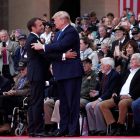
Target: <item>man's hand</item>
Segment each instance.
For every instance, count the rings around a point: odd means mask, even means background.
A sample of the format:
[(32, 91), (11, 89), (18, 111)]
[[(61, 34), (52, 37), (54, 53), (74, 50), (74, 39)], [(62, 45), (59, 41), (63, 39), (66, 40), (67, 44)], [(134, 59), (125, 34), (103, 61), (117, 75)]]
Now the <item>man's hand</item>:
[(127, 95), (122, 95), (120, 98), (121, 100), (131, 98)]
[(0, 52), (2, 52), (5, 48), (6, 47), (0, 47)]
[(72, 49), (71, 49), (67, 51), (65, 55), (66, 58), (74, 58), (78, 55), (77, 54), (76, 52), (72, 52)]
[(11, 90), (7, 92), (3, 92), (3, 95), (15, 95), (16, 91), (15, 90)]
[(99, 103), (101, 101), (98, 99), (96, 100), (92, 103), (92, 108), (94, 109), (97, 103)]
[(43, 49), (43, 45), (37, 40), (38, 43), (33, 43), (30, 45), (34, 45), (30, 48), (34, 48), (36, 50), (42, 50)]
[(112, 99), (114, 96), (117, 96), (116, 92), (115, 94), (114, 92), (112, 95)]
[(11, 50), (9, 46), (6, 46), (5, 49), (10, 52), (11, 52)]
[(90, 94), (89, 92), (90, 96), (90, 97), (94, 97), (97, 96), (97, 91), (95, 90), (90, 90)]

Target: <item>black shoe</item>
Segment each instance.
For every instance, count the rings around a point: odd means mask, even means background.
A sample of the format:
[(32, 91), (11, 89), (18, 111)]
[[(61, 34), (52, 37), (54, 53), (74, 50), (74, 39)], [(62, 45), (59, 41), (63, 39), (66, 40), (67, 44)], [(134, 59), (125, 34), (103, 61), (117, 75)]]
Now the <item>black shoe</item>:
[(101, 132), (100, 130), (98, 136), (106, 136), (106, 132), (101, 130)]
[(124, 124), (119, 124), (118, 122), (118, 127), (116, 132), (115, 132), (114, 136), (122, 136), (122, 134), (124, 130)]
[(54, 135), (56, 137), (61, 137), (66, 135), (64, 134), (59, 132)]
[(122, 135), (127, 136), (138, 136), (139, 134), (139, 128), (138, 130), (137, 126), (135, 126), (130, 129), (123, 132)]
[(113, 128), (109, 134), (106, 135), (109, 136), (114, 136), (115, 132), (116, 134), (117, 128)]
[(48, 132), (48, 134), (53, 135), (57, 134), (59, 131), (57, 128), (56, 130), (55, 130), (52, 132)]
[(35, 133), (35, 137), (51, 137), (53, 136), (45, 133), (46, 132), (41, 132), (39, 133)]
[(98, 132), (94, 130), (91, 131), (90, 130), (88, 136), (97, 136), (99, 134), (99, 130)]
[(65, 135), (65, 137), (79, 137), (81, 135), (73, 133), (68, 133), (70, 134)]
[(30, 137), (34, 137), (35, 136), (34, 133), (28, 133), (29, 138)]

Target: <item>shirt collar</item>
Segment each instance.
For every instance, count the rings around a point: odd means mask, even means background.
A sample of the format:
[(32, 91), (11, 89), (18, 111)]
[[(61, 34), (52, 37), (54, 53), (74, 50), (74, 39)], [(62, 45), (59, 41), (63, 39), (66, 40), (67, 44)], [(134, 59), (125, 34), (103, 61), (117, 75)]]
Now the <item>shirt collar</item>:
[(36, 33), (32, 32), (31, 33), (35, 35), (39, 38), (39, 37)]
[(68, 27), (69, 24), (68, 24), (62, 29), (62, 33), (64, 31), (66, 27)]
[(119, 42), (123, 43), (125, 39), (125, 38), (124, 36), (124, 39), (121, 41), (118, 42), (121, 43)]
[(136, 68), (138, 69), (133, 69), (135, 70), (130, 69), (131, 74), (133, 72), (137, 72), (140, 68)]
[(7, 47), (9, 44), (9, 39), (6, 43)]
[(110, 73), (112, 69), (108, 71), (106, 75), (110, 75), (108, 74)]

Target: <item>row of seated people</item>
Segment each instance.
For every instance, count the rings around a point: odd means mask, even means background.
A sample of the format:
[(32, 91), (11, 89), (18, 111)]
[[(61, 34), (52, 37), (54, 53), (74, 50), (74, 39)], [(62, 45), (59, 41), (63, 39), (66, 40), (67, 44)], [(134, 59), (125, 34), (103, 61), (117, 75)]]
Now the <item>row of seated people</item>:
[[(89, 135), (98, 135), (102, 136), (107, 134), (107, 126), (111, 125), (111, 130), (108, 136), (133, 135), (140, 135), (140, 130), (139, 113), (139, 106), (138, 106), (140, 94), (139, 95), (140, 86), (139, 88), (140, 68), (140, 56), (139, 52), (132, 55), (130, 62), (130, 69), (126, 70), (123, 75), (119, 75), (119, 73), (114, 70), (114, 62), (112, 58), (108, 57), (101, 59), (101, 66), (100, 68), (103, 74), (100, 86), (99, 85), (99, 78), (95, 71), (92, 70), (92, 61), (87, 58), (83, 60), (83, 64), (84, 68), (86, 74), (83, 76), (81, 88), (80, 108), (85, 107), (87, 114), (88, 123), (89, 129)], [(53, 136), (57, 132), (56, 127), (57, 122), (59, 130), (60, 115), (59, 117), (59, 100), (56, 100), (52, 93), (52, 96), (49, 95), (47, 99), (44, 103), (45, 123), (45, 130), (47, 131), (48, 135)], [(128, 108), (131, 108), (132, 104), (132, 110), (134, 114), (134, 127), (128, 131), (124, 131), (124, 126), (127, 114)], [(118, 121), (116, 121), (110, 109), (118, 105), (119, 112), (119, 116)], [(52, 86), (51, 81), (49, 86)]]

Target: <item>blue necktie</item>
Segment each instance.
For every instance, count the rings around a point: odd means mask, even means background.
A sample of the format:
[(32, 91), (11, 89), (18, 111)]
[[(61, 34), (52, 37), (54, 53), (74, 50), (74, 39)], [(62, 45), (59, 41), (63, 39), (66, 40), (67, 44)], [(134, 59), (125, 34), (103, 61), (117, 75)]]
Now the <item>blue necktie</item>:
[(62, 33), (62, 30), (60, 30), (57, 40), (59, 39)]

